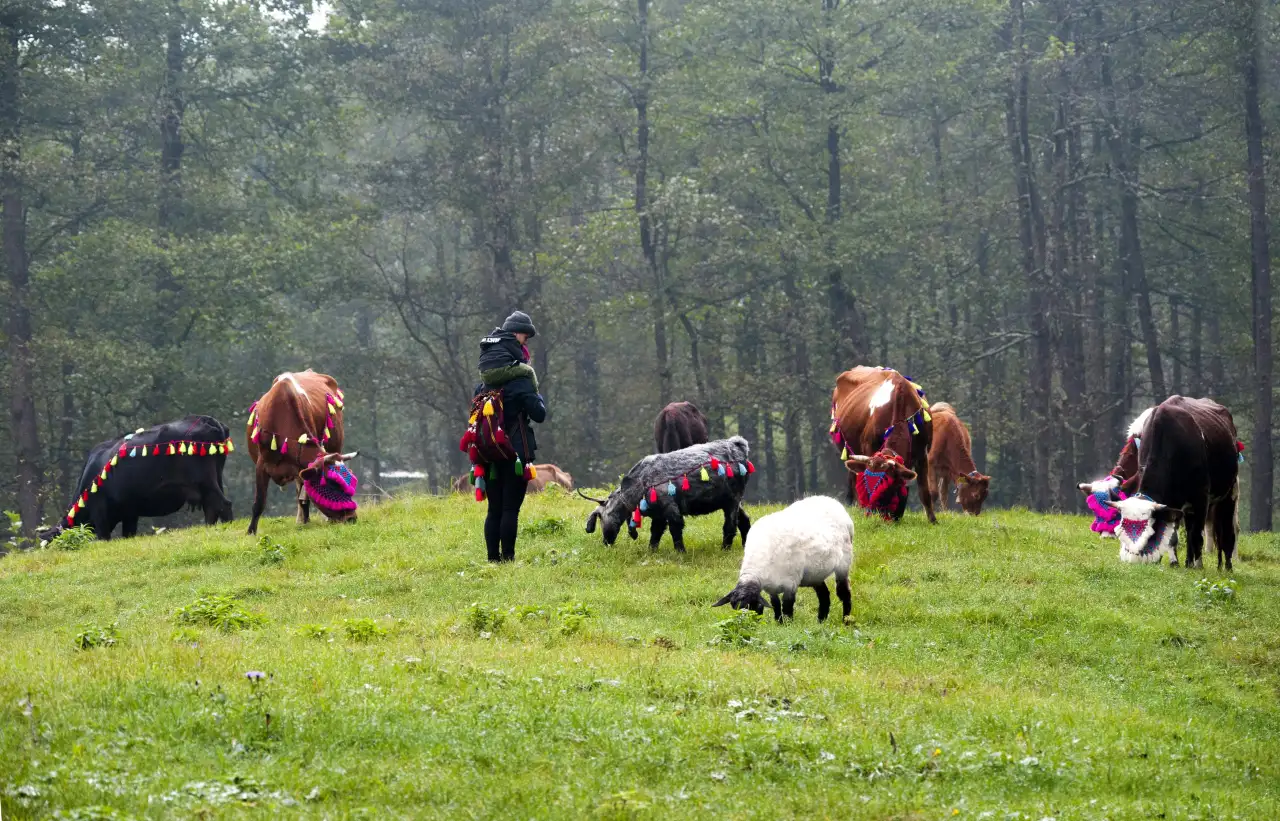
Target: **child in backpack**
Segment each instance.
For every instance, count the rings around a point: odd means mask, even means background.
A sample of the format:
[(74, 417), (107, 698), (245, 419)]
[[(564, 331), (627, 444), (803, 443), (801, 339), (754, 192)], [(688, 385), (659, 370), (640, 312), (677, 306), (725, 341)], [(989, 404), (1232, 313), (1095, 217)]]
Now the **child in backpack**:
[(481, 339), (481, 352), (478, 365), (481, 382), (474, 395), (497, 388), (501, 388), (503, 409), (502, 425), (517, 460), (492, 463), (487, 471), (486, 486), (488, 506), (484, 529), (488, 560), (492, 562), (513, 561), (518, 527), (518, 515), (528, 488), (524, 466), (532, 466), (536, 450), (536, 441), (530, 422), (542, 423), (546, 417), (546, 407), (538, 389), (536, 374), (529, 363), (528, 340), (536, 335), (536, 330), (527, 313), (515, 311), (497, 328)]

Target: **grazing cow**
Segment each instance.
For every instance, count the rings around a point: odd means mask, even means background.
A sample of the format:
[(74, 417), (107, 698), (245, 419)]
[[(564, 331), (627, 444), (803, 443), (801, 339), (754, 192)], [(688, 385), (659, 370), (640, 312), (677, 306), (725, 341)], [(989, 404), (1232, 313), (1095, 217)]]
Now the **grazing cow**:
[(655, 422), (655, 453), (666, 453), (709, 442), (709, 423), (704, 414), (693, 404), (686, 401), (670, 403), (661, 410)]
[(343, 463), (358, 454), (342, 454), (343, 434), (343, 394), (334, 378), (308, 369), (304, 372), (280, 374), (266, 394), (251, 406), (246, 426), (249, 453), (256, 466), (255, 496), (248, 534), (255, 534), (259, 519), (265, 507), (268, 484), (273, 480), (280, 486), (297, 483), (297, 523), (308, 523), (310, 502), (314, 501), (325, 516), (334, 521), (356, 521), (356, 507), (354, 496), (357, 481)]
[(557, 484), (567, 491), (574, 491), (573, 479), (571, 475), (554, 464), (545, 463), (533, 465), (535, 477), (529, 481), (527, 491), (533, 493), (542, 492), (548, 484)]
[(887, 520), (899, 520), (905, 512), (909, 481), (916, 481), (929, 522), (936, 525), (929, 471), (929, 454), (933, 433), (931, 417), (923, 389), (894, 370), (885, 368), (857, 367), (839, 375), (833, 393), (831, 434), (850, 473), (847, 498), (850, 505), (856, 499), (868, 513), (877, 512)]
[(1173, 395), (1155, 408), (1140, 433), (1138, 481), (1135, 494), (1119, 501), (1108, 501), (1122, 516), (1118, 532), (1121, 560), (1129, 562), (1157, 562), (1167, 552), (1173, 565), (1177, 564), (1176, 550), (1169, 546), (1180, 519), (1184, 519), (1187, 543), (1186, 568), (1203, 568), (1202, 554), (1206, 540), (1212, 540), (1218, 551), (1218, 568), (1232, 571), (1232, 558), (1238, 534), (1238, 472), (1243, 450), (1230, 410), (1213, 401)]
[(465, 493), (470, 492), (471, 488), (470, 484), (473, 474), (469, 472), (458, 476), (452, 481), (452, 488), (455, 493)]
[(988, 495), (991, 477), (982, 474), (977, 470), (971, 454), (971, 441), (969, 431), (950, 404), (939, 401), (930, 407), (933, 429), (933, 439), (928, 456), (936, 502), (945, 512), (952, 481), (956, 482), (956, 499), (962, 510), (971, 515), (980, 515), (982, 507)]
[[(1133, 493), (1139, 480), (1138, 452), (1142, 431), (1155, 407), (1151, 407), (1145, 410), (1129, 425), (1125, 442), (1114, 466), (1105, 478), (1089, 482), (1079, 483), (1078, 487), (1086, 497), (1088, 507), (1096, 516), (1090, 528), (1102, 538), (1113, 537), (1120, 521), (1120, 514), (1107, 503), (1122, 500)], [(1176, 533), (1173, 538), (1176, 547)]]
[(756, 470), (749, 460), (749, 444), (740, 435), (726, 440), (719, 440), (663, 454), (649, 455), (636, 464), (623, 478), (620, 487), (605, 500), (593, 499), (578, 491), (585, 498), (598, 504), (586, 522), (586, 531), (593, 534), (598, 521), (602, 527), (604, 544), (614, 544), (625, 520), (631, 538), (635, 539), (643, 517), (647, 515), (652, 521), (650, 548), (656, 550), (666, 529), (670, 527), (676, 551), (685, 552), (682, 534), (685, 517), (724, 511), (722, 548), (728, 549), (739, 531), (745, 543), (751, 521), (741, 506), (748, 476)]
[(232, 521), (232, 504), (224, 495), (223, 472), (227, 453), (233, 449), (228, 428), (213, 417), (194, 415), (176, 421), (162, 424), (97, 444), (90, 452), (78, 488), (76, 498), (58, 527), (45, 534), (48, 539), (74, 524), (90, 525), (98, 538), (107, 541), (116, 525), (121, 524), (122, 537), (136, 536), (139, 517), (158, 517), (174, 514), (186, 506), (203, 510), (206, 524)]

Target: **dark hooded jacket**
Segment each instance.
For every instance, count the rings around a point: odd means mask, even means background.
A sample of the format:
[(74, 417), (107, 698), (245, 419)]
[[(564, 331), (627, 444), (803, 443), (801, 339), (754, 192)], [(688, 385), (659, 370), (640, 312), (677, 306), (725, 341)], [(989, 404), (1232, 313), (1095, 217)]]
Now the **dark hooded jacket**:
[(542, 398), (537, 389), (536, 376), (527, 362), (527, 350), (517, 341), (512, 333), (496, 329), (481, 340), (481, 351), (479, 366), (482, 382), (475, 388), (476, 395), (487, 388), (502, 387), (504, 412), (503, 427), (507, 432), (516, 453), (526, 464), (533, 463), (537, 445), (530, 421), (541, 423), (546, 419), (546, 409)]

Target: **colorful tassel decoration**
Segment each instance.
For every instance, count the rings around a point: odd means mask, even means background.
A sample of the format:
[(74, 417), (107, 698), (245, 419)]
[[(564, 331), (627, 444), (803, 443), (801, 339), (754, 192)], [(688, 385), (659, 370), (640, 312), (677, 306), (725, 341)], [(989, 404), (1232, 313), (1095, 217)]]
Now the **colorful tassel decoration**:
[(706, 467), (702, 467), (700, 473), (700, 479), (704, 482), (709, 481), (709, 475)]
[(647, 512), (649, 508), (649, 504), (647, 499), (642, 499), (639, 506), (639, 510), (643, 513), (643, 512)]
[(712, 457), (710, 461), (710, 466), (713, 471), (718, 470), (720, 464), (718, 458)]
[(524, 467), (522, 459), (521, 460), (518, 456), (514, 464), (514, 471), (515, 475), (520, 476), (524, 475)]
[(477, 502), (481, 502), (485, 501), (485, 491), (479, 488), (476, 488), (475, 493), (475, 498)]
[[(298, 440), (298, 444), (305, 445), (309, 440), (308, 434), (304, 433), (299, 436)], [(461, 449), (465, 452), (465, 446)], [(470, 434), (470, 431), (467, 432)]]
[(527, 478), (530, 480), (536, 479), (537, 475), (536, 466), (532, 465), (528, 465), (526, 469)]
[(113, 456), (110, 462), (110, 465), (114, 467), (118, 464), (118, 462), (119, 456)]
[(226, 451), (229, 453), (234, 451), (234, 445), (232, 441), (228, 440), (226, 444)]
[(161, 455), (161, 447), (160, 445), (156, 445), (154, 450), (153, 451), (152, 455)]
[(650, 488), (649, 495), (649, 501), (652, 503), (656, 503), (658, 498), (658, 493), (656, 488)]
[(684, 491), (690, 491), (690, 483), (689, 479), (687, 475), (682, 477), (681, 489)]
[[(129, 458), (135, 458), (137, 454), (137, 448), (135, 447), (129, 451)], [(144, 448), (144, 455), (145, 453), (145, 446)]]
[(734, 468), (732, 464), (728, 464), (726, 467), (726, 473), (727, 477), (732, 478), (735, 476), (735, 472)]
[(108, 470), (105, 466), (100, 475), (100, 480), (105, 481), (108, 474)]
[(749, 474), (746, 467), (743, 463), (738, 463), (738, 471), (739, 475), (745, 476)]
[(491, 400), (486, 400), (486, 401), (483, 407), (483, 414), (486, 418), (491, 416), (495, 413)]
[(95, 480), (95, 483), (91, 485), (90, 491), (88, 492), (93, 493), (97, 493), (98, 491), (98, 484)]
[(168, 455), (175, 455), (176, 449), (174, 445), (170, 442), (168, 450)]
[(261, 432), (259, 427), (255, 426), (250, 437), (252, 442), (258, 443), (260, 439)]
[(122, 445), (116, 455), (122, 458), (126, 456), (126, 446)]
[(476, 479), (475, 486), (482, 491), (487, 490), (487, 484), (485, 479), (483, 477)]
[(476, 465), (473, 470), (473, 474), (475, 478), (480, 478), (484, 476), (484, 465)]
[(840, 457), (842, 461), (847, 461), (849, 458), (849, 454), (846, 446), (845, 448), (842, 448), (841, 457)]
[(288, 452), (288, 442), (287, 436), (283, 441), (280, 453), (284, 454)]
[(716, 471), (718, 475), (723, 477), (727, 475), (726, 467), (724, 464), (720, 464)]
[(748, 475), (754, 474), (756, 472), (756, 468), (749, 459), (746, 463), (746, 468)]
[(931, 416), (928, 410), (922, 410), (924, 422), (931, 422)]
[(676, 495), (677, 491), (676, 485), (672, 482), (669, 481), (667, 487), (667, 495), (673, 497)]
[(275, 435), (273, 435), (270, 442), (269, 448), (274, 451), (278, 449), (277, 440)]
[(323, 439), (327, 441), (330, 437), (330, 430), (328, 426), (326, 426), (323, 432)]

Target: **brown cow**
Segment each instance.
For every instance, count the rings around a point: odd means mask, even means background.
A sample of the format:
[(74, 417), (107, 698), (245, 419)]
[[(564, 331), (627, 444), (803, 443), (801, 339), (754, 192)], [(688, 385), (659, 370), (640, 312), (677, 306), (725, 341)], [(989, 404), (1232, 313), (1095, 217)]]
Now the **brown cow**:
[(537, 464), (533, 465), (535, 472), (535, 478), (529, 481), (528, 492), (534, 493), (543, 491), (548, 483), (559, 484), (565, 491), (574, 491), (574, 486), (572, 476), (555, 465), (549, 464)]
[(950, 404), (939, 401), (930, 407), (933, 429), (933, 440), (929, 453), (931, 480), (937, 505), (945, 511), (952, 481), (956, 483), (957, 501), (964, 512), (979, 516), (988, 494), (991, 477), (982, 474), (977, 470), (971, 454), (971, 441), (969, 431)]
[(850, 473), (847, 497), (851, 505), (856, 498), (863, 507), (897, 521), (904, 514), (908, 482), (915, 480), (929, 521), (936, 525), (929, 471), (929, 452), (933, 430), (923, 390), (895, 370), (884, 368), (857, 367), (838, 375), (833, 393), (831, 434), (837, 446), (846, 449), (842, 456)]
[(470, 482), (471, 474), (468, 473), (456, 476), (452, 483), (452, 488), (455, 493), (463, 493), (470, 492), (471, 488)]
[(656, 453), (666, 453), (709, 442), (709, 423), (705, 415), (691, 402), (683, 401), (668, 404), (660, 412), (655, 422), (655, 437)]
[[(304, 480), (322, 478), (329, 468), (358, 454), (341, 454), (343, 439), (343, 394), (334, 378), (308, 370), (298, 373), (283, 373), (276, 377), (272, 386), (251, 408), (246, 427), (248, 453), (256, 465), (255, 497), (248, 534), (255, 535), (259, 519), (265, 507), (268, 482), (273, 481), (282, 486), (292, 482), (298, 484), (297, 523), (308, 523), (310, 500), (304, 487)], [(350, 509), (331, 511), (318, 504), (327, 517), (336, 521), (355, 521), (354, 504)]]

